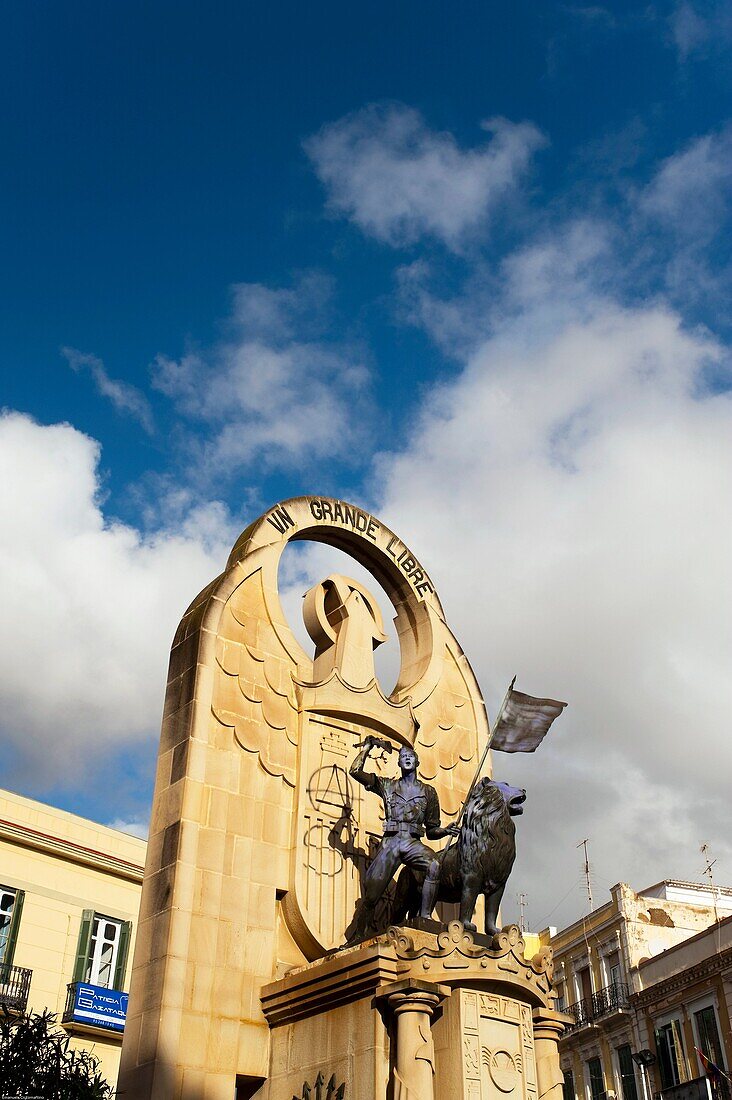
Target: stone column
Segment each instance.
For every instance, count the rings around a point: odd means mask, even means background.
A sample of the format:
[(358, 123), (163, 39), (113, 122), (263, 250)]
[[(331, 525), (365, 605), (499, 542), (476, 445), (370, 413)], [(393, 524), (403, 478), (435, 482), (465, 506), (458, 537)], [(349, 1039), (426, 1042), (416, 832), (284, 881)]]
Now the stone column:
[(406, 979), (391, 985), (381, 987), (377, 992), (377, 1000), (383, 1004), (394, 1019), (396, 1032), (395, 1047), (392, 1051), (392, 1075), (394, 1100), (434, 1100), (434, 1047), (431, 1030), (431, 1021), (436, 1009), (451, 992), (447, 987), (419, 980)]
[(558, 1044), (566, 1025), (566, 1017), (561, 1013), (543, 1008), (534, 1008), (533, 1013), (533, 1026), (537, 1072), (538, 1095), (540, 1100), (563, 1100), (563, 1075), (560, 1064)]

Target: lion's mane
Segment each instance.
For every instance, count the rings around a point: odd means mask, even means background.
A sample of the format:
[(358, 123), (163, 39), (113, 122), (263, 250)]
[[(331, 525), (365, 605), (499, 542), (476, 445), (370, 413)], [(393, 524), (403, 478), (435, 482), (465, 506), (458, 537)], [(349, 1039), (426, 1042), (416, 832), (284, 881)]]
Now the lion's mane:
[[(515, 826), (501, 788), (486, 779), (479, 783), (471, 794), (464, 812), (460, 833), (456, 843), (454, 859), (466, 873), (478, 871), (483, 884), (481, 892), (503, 885), (509, 877), (516, 855), (515, 836)], [(446, 859), (452, 863), (449, 850)]]

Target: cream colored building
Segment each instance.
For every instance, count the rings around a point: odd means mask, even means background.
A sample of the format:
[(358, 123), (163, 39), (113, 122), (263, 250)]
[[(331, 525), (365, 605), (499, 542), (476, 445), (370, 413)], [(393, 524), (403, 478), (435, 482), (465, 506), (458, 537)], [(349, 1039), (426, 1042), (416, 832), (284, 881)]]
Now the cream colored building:
[(72, 1044), (90, 1049), (100, 1060), (105, 1079), (114, 1084), (118, 1071), (129, 977), (146, 849), (145, 841), (30, 799), (0, 789), (0, 1011), (51, 1009), (72, 1037)]
[[(682, 1098), (671, 1086), (701, 1078), (702, 1072), (693, 1048), (698, 1044), (711, 1058), (715, 1052), (711, 1015), (705, 1011), (700, 1024), (692, 1013), (713, 1003), (718, 1038), (726, 1052), (725, 1066), (730, 1066), (729, 1018), (723, 995), (703, 979), (693, 982), (691, 972), (678, 978), (693, 963), (691, 952), (714, 954), (719, 925), (714, 927), (717, 915), (724, 919), (732, 914), (732, 889), (719, 888), (714, 893), (705, 885), (668, 879), (638, 893), (622, 882), (612, 889), (610, 901), (563, 930), (548, 929), (540, 934), (541, 941), (554, 949), (557, 1006), (576, 1020), (560, 1042), (561, 1065), (565, 1076), (565, 1100), (649, 1100), (659, 1092), (668, 1100), (691, 1100), (692, 1096), (706, 1094), (705, 1082)], [(675, 973), (677, 1003), (671, 1006), (658, 991), (671, 972)], [(642, 1050), (650, 1051), (655, 1061), (645, 1072), (633, 1057)], [(675, 1079), (666, 1072), (668, 1042), (678, 1067)], [(731, 958), (727, 965), (727, 980), (716, 970), (718, 986), (729, 979)], [(686, 1014), (677, 1006), (696, 1001)]]
[[(635, 979), (636, 990), (631, 997), (641, 1045), (657, 1054), (657, 1061), (650, 1070), (652, 1091), (660, 1090), (667, 1099), (689, 1095), (691, 1083), (703, 1076), (697, 1049), (729, 1075), (732, 1063), (732, 916), (728, 916), (679, 944), (640, 964)], [(722, 1083), (721, 1094), (729, 1098), (729, 1084)]]

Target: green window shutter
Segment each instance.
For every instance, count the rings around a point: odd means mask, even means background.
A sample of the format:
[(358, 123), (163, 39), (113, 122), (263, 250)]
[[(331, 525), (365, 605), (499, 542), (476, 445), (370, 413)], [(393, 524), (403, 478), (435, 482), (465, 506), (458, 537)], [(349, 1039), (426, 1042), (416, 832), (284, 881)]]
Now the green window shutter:
[(17, 890), (12, 910), (5, 951), (2, 962), (10, 966), (13, 962), (14, 952), (16, 946), (25, 893), (23, 890)]
[(128, 921), (122, 923), (120, 931), (120, 937), (113, 986), (114, 990), (124, 991), (125, 987), (125, 974), (131, 936), (132, 922)]
[(73, 977), (74, 982), (85, 980), (85, 974), (88, 962), (95, 914), (93, 910), (83, 910)]

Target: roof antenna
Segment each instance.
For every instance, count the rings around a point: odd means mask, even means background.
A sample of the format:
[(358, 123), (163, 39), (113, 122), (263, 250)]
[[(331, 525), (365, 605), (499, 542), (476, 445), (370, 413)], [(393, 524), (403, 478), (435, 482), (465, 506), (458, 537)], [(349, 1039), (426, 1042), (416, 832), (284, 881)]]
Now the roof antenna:
[(717, 890), (714, 884), (712, 869), (714, 865), (717, 861), (715, 857), (712, 861), (709, 857), (709, 846), (705, 841), (700, 848), (700, 853), (704, 856), (706, 865), (703, 873), (708, 879), (712, 895), (715, 918), (715, 923), (719, 923), (719, 917), (717, 903)]
[(585, 859), (584, 870), (589, 907), (591, 913), (594, 907), (590, 874), (590, 865), (587, 845), (590, 838), (586, 838), (575, 847), (579, 848), (583, 846)]
[(520, 910), (519, 928), (522, 936), (526, 930), (525, 913), (525, 909), (527, 906), (527, 896), (524, 892), (520, 892), (517, 897)]
[(719, 922), (719, 916), (717, 902), (717, 889), (714, 884), (713, 878), (712, 869), (717, 860), (711, 860), (709, 857), (709, 846), (705, 841), (700, 847), (700, 852), (704, 856), (706, 865), (703, 874), (708, 878), (712, 895), (715, 920), (717, 945), (717, 953), (721, 953), (721, 928)]

